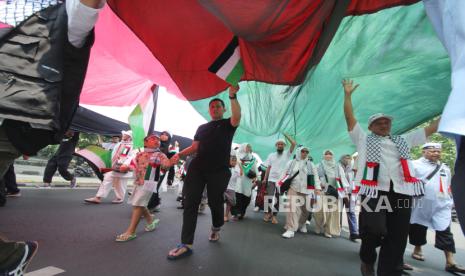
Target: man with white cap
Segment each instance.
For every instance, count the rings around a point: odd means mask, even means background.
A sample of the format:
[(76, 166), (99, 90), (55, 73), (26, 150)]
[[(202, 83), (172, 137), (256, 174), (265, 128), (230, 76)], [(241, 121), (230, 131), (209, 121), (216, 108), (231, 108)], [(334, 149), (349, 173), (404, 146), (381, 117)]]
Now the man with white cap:
[(459, 267), (455, 262), (453, 256), (455, 252), (455, 243), (450, 229), (453, 201), (450, 194), (451, 174), (449, 167), (441, 162), (441, 157), (442, 147), (440, 143), (427, 143), (422, 146), (423, 157), (414, 161), (415, 174), (424, 182), (424, 196), (414, 201), (410, 223), (409, 242), (415, 247), (411, 257), (417, 260), (424, 261), (421, 247), (427, 243), (426, 237), (428, 228), (436, 230), (435, 247), (445, 252), (446, 262), (445, 270), (449, 272), (457, 273), (465, 273), (465, 268)]
[(376, 247), (380, 246), (377, 275), (381, 276), (386, 275), (393, 276), (402, 274), (403, 255), (407, 241), (411, 211), (411, 201), (413, 196), (421, 195), (423, 185), (421, 181), (415, 177), (412, 161), (410, 157), (410, 150), (412, 146), (420, 145), (426, 142), (426, 137), (437, 131), (439, 120), (434, 121), (430, 126), (423, 129), (419, 129), (401, 136), (391, 134), (392, 117), (382, 113), (372, 115), (368, 121), (368, 129), (372, 132), (367, 135), (355, 118), (351, 98), (358, 85), (354, 85), (352, 80), (342, 80), (344, 91), (344, 112), (349, 134), (358, 151), (358, 169), (355, 179), (355, 184), (360, 186), (360, 191), (362, 206), (359, 218), (359, 231), (362, 242), (360, 247), (361, 269), (362, 275), (374, 275), (374, 267), (377, 257)]
[(133, 151), (132, 136), (132, 131), (122, 131), (122, 141), (115, 146), (112, 151), (112, 171), (105, 173), (104, 178), (95, 197), (85, 199), (85, 203), (92, 203), (96, 204), (100, 203), (102, 198), (106, 198), (110, 192), (112, 187), (114, 188), (115, 198), (112, 203), (118, 204), (123, 202), (125, 197), (128, 179), (133, 178), (133, 173), (129, 170), (129, 166), (132, 160), (135, 156), (135, 152)]
[(265, 165), (267, 168), (265, 175), (266, 189), (266, 201), (269, 203), (264, 205), (271, 205), (269, 201), (274, 197), (274, 210), (270, 207), (265, 211), (264, 220), (266, 222), (270, 221), (274, 224), (278, 223), (277, 216), (276, 218), (279, 208), (279, 193), (277, 189), (276, 185), (282, 176), (285, 168), (287, 164), (290, 159), (296, 145), (295, 140), (287, 134), (284, 135), (291, 145), (288, 151), (284, 150), (286, 145), (285, 141), (282, 139), (277, 140), (275, 144), (276, 148), (276, 152), (269, 154), (265, 162)]

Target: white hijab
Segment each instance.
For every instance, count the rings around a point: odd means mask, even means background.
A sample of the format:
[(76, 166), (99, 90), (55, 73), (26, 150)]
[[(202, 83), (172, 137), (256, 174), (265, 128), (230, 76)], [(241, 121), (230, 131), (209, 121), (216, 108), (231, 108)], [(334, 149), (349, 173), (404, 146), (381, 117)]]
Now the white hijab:
[(247, 152), (247, 146), (251, 144), (246, 143), (242, 143), (244, 144), (241, 144), (238, 150), (238, 158), (241, 160), (251, 160), (253, 157), (251, 152)]

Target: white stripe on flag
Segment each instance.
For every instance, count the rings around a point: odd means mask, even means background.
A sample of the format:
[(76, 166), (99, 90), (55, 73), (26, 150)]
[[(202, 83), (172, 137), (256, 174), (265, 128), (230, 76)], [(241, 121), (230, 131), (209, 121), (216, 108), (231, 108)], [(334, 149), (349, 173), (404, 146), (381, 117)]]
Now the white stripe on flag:
[(25, 276), (52, 276), (60, 274), (66, 271), (53, 266), (49, 266), (35, 271), (30, 272), (25, 274)]
[(366, 179), (369, 180), (373, 180), (374, 168), (367, 168), (367, 172)]
[(216, 75), (222, 79), (226, 80), (229, 75), (232, 71), (238, 62), (239, 62), (240, 58), (239, 46), (234, 50), (233, 54), (221, 68), (217, 71)]

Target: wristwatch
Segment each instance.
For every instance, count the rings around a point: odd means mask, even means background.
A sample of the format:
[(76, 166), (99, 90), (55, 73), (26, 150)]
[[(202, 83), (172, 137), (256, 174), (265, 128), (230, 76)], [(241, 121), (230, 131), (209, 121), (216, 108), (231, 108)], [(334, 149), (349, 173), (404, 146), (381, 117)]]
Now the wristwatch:
[(232, 96), (229, 95), (229, 99), (237, 99), (237, 96), (236, 95)]

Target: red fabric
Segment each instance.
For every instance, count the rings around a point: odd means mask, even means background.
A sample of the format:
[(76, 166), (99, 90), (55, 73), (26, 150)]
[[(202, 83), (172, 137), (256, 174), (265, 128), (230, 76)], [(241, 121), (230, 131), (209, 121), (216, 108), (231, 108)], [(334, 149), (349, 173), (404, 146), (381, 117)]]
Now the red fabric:
[(363, 0), (352, 0), (347, 10), (346, 15), (358, 15), (365, 14), (374, 13), (380, 10), (396, 6), (403, 5), (408, 5), (416, 3), (421, 0)]
[[(147, 0), (127, 1), (107, 0), (113, 10), (146, 45), (154, 55), (164, 66), (187, 100), (195, 100), (213, 96), (227, 88), (228, 84), (207, 70), (236, 34), (239, 38), (240, 48), (245, 73), (243, 79), (272, 83), (296, 85), (302, 82), (306, 74), (317, 43), (325, 30), (324, 25), (334, 14), (336, 0), (314, 0), (310, 1), (292, 0), (287, 1), (265, 0), (236, 0), (232, 1), (216, 0), (181, 0), (159, 1)], [(350, 4), (347, 14), (362, 14), (397, 5), (415, 2), (411, 0), (357, 0), (353, 0)]]

